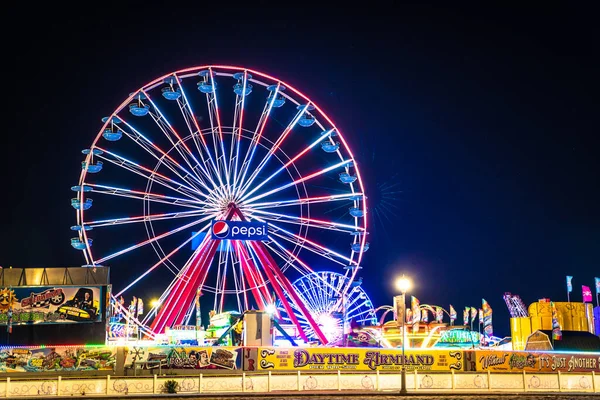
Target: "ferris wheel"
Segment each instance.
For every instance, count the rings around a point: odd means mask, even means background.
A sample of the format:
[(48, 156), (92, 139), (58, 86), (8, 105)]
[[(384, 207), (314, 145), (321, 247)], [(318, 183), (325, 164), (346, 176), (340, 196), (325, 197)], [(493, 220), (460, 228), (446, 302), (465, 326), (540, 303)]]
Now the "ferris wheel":
[[(339, 273), (327, 271), (321, 271), (305, 275), (297, 279), (293, 284), (293, 288), (329, 342), (334, 342), (342, 338), (344, 331), (344, 325), (354, 322), (358, 325), (369, 326), (378, 325), (374, 306), (358, 280), (353, 281), (348, 277)], [(294, 302), (292, 308), (304, 331), (311, 338), (317, 339), (316, 332)], [(284, 322), (293, 322), (280, 300), (277, 306)], [(292, 296), (288, 296), (289, 301)]]
[[(147, 315), (154, 315), (149, 328), (156, 333), (164, 332), (165, 327), (188, 323), (193, 316), (195, 297), (198, 290), (211, 299), (214, 311), (220, 312), (233, 307), (241, 311), (255, 308), (264, 309), (277, 298), (290, 320), (300, 328), (300, 336), (307, 341), (306, 326), (323, 342), (327, 340), (291, 282), (316, 270), (337, 268), (349, 283), (354, 280), (368, 247), (366, 209), (363, 184), (355, 159), (341, 132), (317, 105), (295, 88), (269, 75), (248, 69), (228, 66), (203, 66), (173, 72), (158, 78), (132, 93), (106, 118), (89, 148), (84, 149), (80, 177), (70, 204), (76, 211), (77, 223), (70, 228), (78, 233), (71, 240), (71, 246), (82, 252), (88, 266), (109, 265), (129, 280), (122, 285), (115, 285), (116, 297), (139, 290), (162, 290), (159, 305)], [(242, 221), (268, 224), (268, 240), (219, 240), (214, 234), (215, 221)], [(303, 329), (299, 317), (306, 321)]]

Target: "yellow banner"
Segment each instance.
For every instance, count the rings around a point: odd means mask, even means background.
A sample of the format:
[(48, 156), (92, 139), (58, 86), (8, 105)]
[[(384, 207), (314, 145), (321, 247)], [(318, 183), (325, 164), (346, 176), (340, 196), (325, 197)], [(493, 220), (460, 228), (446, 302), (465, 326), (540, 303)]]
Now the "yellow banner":
[[(257, 365), (259, 370), (351, 370), (362, 371), (385, 370), (402, 370), (402, 351), (398, 349), (338, 348), (259, 348), (257, 354)], [(406, 370), (439, 371), (464, 370), (463, 351), (436, 350), (406, 350), (404, 362)]]
[(465, 354), (466, 358), (467, 370), (486, 371), (498, 372), (502, 371), (507, 372), (554, 372), (558, 371), (565, 372), (593, 372), (600, 373), (600, 354), (549, 353), (543, 352), (537, 352), (487, 351), (472, 351)]

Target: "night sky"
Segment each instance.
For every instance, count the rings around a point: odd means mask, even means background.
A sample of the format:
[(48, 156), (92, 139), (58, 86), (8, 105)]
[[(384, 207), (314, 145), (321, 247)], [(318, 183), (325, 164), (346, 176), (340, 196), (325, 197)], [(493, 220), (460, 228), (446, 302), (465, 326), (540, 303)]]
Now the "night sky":
[[(268, 73), (301, 89), (337, 123), (354, 150), (364, 176), (371, 214), (370, 245), (362, 270), (363, 284), (376, 305), (392, 304), (392, 277), (404, 272), (415, 280), (414, 293), (422, 302), (456, 307), (481, 306), (482, 296), (493, 306), (496, 335), (509, 335), (508, 314), (501, 295), (507, 291), (521, 295), (527, 304), (543, 297), (566, 302), (565, 275), (574, 275), (572, 301), (581, 301), (581, 283), (593, 287), (593, 276), (600, 276), (600, 178), (598, 109), (599, 31), (594, 12), (554, 6), (456, 9), (422, 6), (407, 6), (329, 10), (297, 3), (289, 9), (250, 3), (254, 6), (221, 9), (218, 1), (203, 9), (142, 6), (139, 10), (131, 4), (117, 8), (61, 9), (12, 9), (5, 15), (3, 60), (6, 67), (3, 116), (7, 121), (0, 137), (3, 217), (0, 232), (0, 266), (78, 266), (84, 259), (69, 243), (76, 215), (69, 202), (80, 172), (81, 149), (89, 147), (100, 126), (100, 118), (112, 112), (128, 94), (161, 74), (200, 64), (238, 64)], [(113, 267), (113, 283), (121, 273)]]

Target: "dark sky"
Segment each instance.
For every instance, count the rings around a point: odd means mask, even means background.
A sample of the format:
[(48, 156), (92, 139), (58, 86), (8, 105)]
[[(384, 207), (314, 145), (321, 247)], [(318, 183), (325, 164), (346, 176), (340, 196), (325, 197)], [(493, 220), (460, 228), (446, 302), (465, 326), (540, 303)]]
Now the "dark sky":
[[(301, 89), (333, 118), (356, 150), (372, 207), (385, 217), (375, 220), (363, 273), (364, 285), (377, 305), (391, 304), (391, 277), (403, 271), (415, 280), (414, 294), (424, 303), (479, 307), (484, 296), (494, 309), (497, 334), (509, 334), (508, 315), (501, 295), (507, 291), (520, 294), (527, 304), (542, 297), (565, 301), (565, 275), (575, 275), (573, 300), (581, 300), (580, 284), (593, 285), (593, 276), (600, 276), (600, 194), (598, 62), (599, 29), (592, 10), (552, 6), (454, 9), (426, 6), (377, 7), (329, 10), (300, 3), (272, 8), (253, 1), (251, 8), (210, 2), (210, 8), (141, 7), (58, 9), (11, 9), (5, 16), (3, 62), (5, 69), (4, 116), (8, 121), (0, 138), (3, 218), (0, 233), (0, 266), (81, 266), (83, 257), (68, 244), (75, 215), (68, 202), (79, 175), (80, 150), (89, 146), (99, 128), (99, 118), (110, 113), (131, 92), (159, 75), (188, 66), (216, 63), (241, 65), (272, 74)], [(112, 270), (113, 281), (119, 278), (119, 271)]]

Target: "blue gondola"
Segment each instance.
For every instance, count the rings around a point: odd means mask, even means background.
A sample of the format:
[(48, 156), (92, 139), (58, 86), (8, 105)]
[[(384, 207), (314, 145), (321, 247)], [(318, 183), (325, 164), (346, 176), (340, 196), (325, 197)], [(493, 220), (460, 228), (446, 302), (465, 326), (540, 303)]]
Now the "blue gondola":
[(362, 266), (356, 265), (349, 265), (342, 268), (345, 270), (349, 270), (362, 269)]
[[(281, 93), (282, 92), (287, 89), (284, 85), (279, 85), (279, 89), (277, 90), (277, 85), (273, 85), (269, 85), (267, 88), (268, 91), (271, 92), (267, 100), (269, 104), (272, 100), (272, 107), (275, 108), (279, 108), (283, 106), (285, 104), (286, 100)], [(276, 98), (273, 100), (276, 90), (277, 94)]]
[[(122, 122), (120, 118), (117, 117), (113, 117), (111, 121), (114, 124), (118, 124)], [(109, 119), (111, 117), (103, 117), (102, 120), (103, 123), (106, 123)]]
[(353, 207), (349, 209), (349, 212), (351, 216), (359, 218), (364, 216), (364, 213), (362, 209), (355, 207)]
[(244, 73), (242, 72), (238, 72), (233, 75), (234, 80), (235, 79), (239, 81), (234, 86), (234, 93), (239, 96), (245, 96), (249, 95), (252, 91), (253, 86), (248, 81), (252, 78), (251, 74), (246, 73), (246, 85), (244, 91), (244, 83), (243, 85)]
[(251, 84), (247, 82), (245, 88), (245, 92), (243, 83), (239, 82), (234, 85), (234, 93), (238, 95), (238, 96), (242, 96), (242, 92), (244, 97), (251, 93), (253, 88), (252, 84)]
[(204, 78), (206, 78), (202, 81), (198, 82), (198, 90), (202, 92), (203, 93), (212, 93), (213, 91), (213, 83), (214, 85), (214, 89), (215, 91), (217, 87), (217, 83), (213, 80), (215, 79), (210, 79), (211, 75), (209, 70), (202, 70), (204, 71), (200, 71), (198, 75)]
[(145, 116), (149, 113), (149, 106), (136, 102), (129, 104), (129, 110), (132, 115), (140, 117)]
[(103, 135), (104, 139), (108, 140), (109, 141), (117, 141), (121, 139), (123, 134), (122, 130), (117, 129), (117, 130), (113, 132), (111, 128), (108, 128), (104, 130)]
[(93, 149), (93, 151), (89, 149), (83, 149), (82, 152), (83, 154), (87, 155), (91, 153), (92, 151), (93, 155), (102, 155), (103, 153), (103, 151), (99, 149)]
[[(79, 250), (85, 250), (86, 248), (86, 244), (78, 238), (71, 238), (71, 246), (76, 249)], [(87, 239), (87, 242), (90, 247), (92, 246), (93, 239)]]
[(128, 95), (133, 96), (135, 95), (134, 100), (146, 100), (147, 98), (147, 97), (144, 93), (140, 92), (137, 92), (137, 94), (134, 92), (133, 92)]
[(349, 184), (355, 182), (357, 178), (355, 175), (349, 175), (348, 173), (344, 172), (343, 172), (339, 174), (339, 178), (342, 183)]
[(104, 164), (100, 161), (96, 161), (96, 164), (91, 164), (87, 165), (86, 161), (82, 161), (82, 169), (85, 170), (90, 173), (97, 173), (101, 171)]
[[(208, 81), (204, 81), (202, 82), (198, 82), (198, 90), (204, 93), (208, 94), (213, 92), (213, 85)], [(215, 81), (214, 86), (216, 91), (216, 89), (217, 85)]]
[(327, 135), (331, 137), (337, 136), (337, 131), (335, 129), (331, 129), (329, 130), (323, 131), (321, 132), (321, 136)]
[[(361, 246), (361, 244), (359, 243), (353, 243), (351, 246), (352, 251), (356, 252), (360, 252)], [(366, 241), (363, 248), (363, 252), (364, 252), (368, 251), (369, 247), (369, 243), (367, 242)]]
[(269, 104), (272, 100), (272, 107), (274, 108), (278, 108), (282, 107), (285, 103), (286, 100), (285, 99), (281, 94), (278, 94), (276, 98), (273, 101), (273, 98), (274, 94), (271, 94), (268, 98), (267, 100)]
[[(240, 79), (241, 81), (244, 77), (244, 72), (238, 72), (234, 74), (233, 73), (233, 78), (239, 81)], [(252, 79), (252, 75), (250, 73), (246, 73), (247, 80), (248, 80)]]
[(70, 229), (74, 231), (80, 231), (82, 230), (89, 231), (93, 229), (93, 227), (85, 225), (85, 226), (77, 225), (75, 225), (70, 227)]
[(321, 145), (322, 150), (328, 153), (332, 153), (336, 152), (339, 148), (339, 144), (338, 142), (334, 143), (326, 142), (322, 142)]
[(93, 199), (89, 198), (85, 199), (84, 203), (81, 203), (79, 199), (75, 198), (71, 198), (71, 206), (77, 210), (81, 210), (80, 209), (86, 210), (90, 209), (92, 205)]
[(172, 85), (177, 83), (177, 79), (173, 76), (172, 76), (165, 78), (163, 81), (165, 84)]
[(315, 118), (308, 112), (315, 109), (316, 108), (312, 105), (310, 103), (307, 107), (307, 105), (299, 105), (298, 104), (297, 109), (301, 111), (304, 110), (303, 114), (302, 115), (298, 121), (298, 124), (303, 127), (308, 127), (312, 126), (315, 122)]
[(162, 94), (165, 99), (172, 101), (178, 100), (181, 96), (181, 91), (179, 88), (175, 89), (175, 90), (170, 87), (165, 87), (161, 89)]
[(93, 189), (91, 188), (93, 187), (85, 185), (81, 186), (82, 185), (78, 185), (76, 186), (72, 186), (71, 189), (72, 191), (77, 192), (83, 191), (84, 192), (89, 192)]

